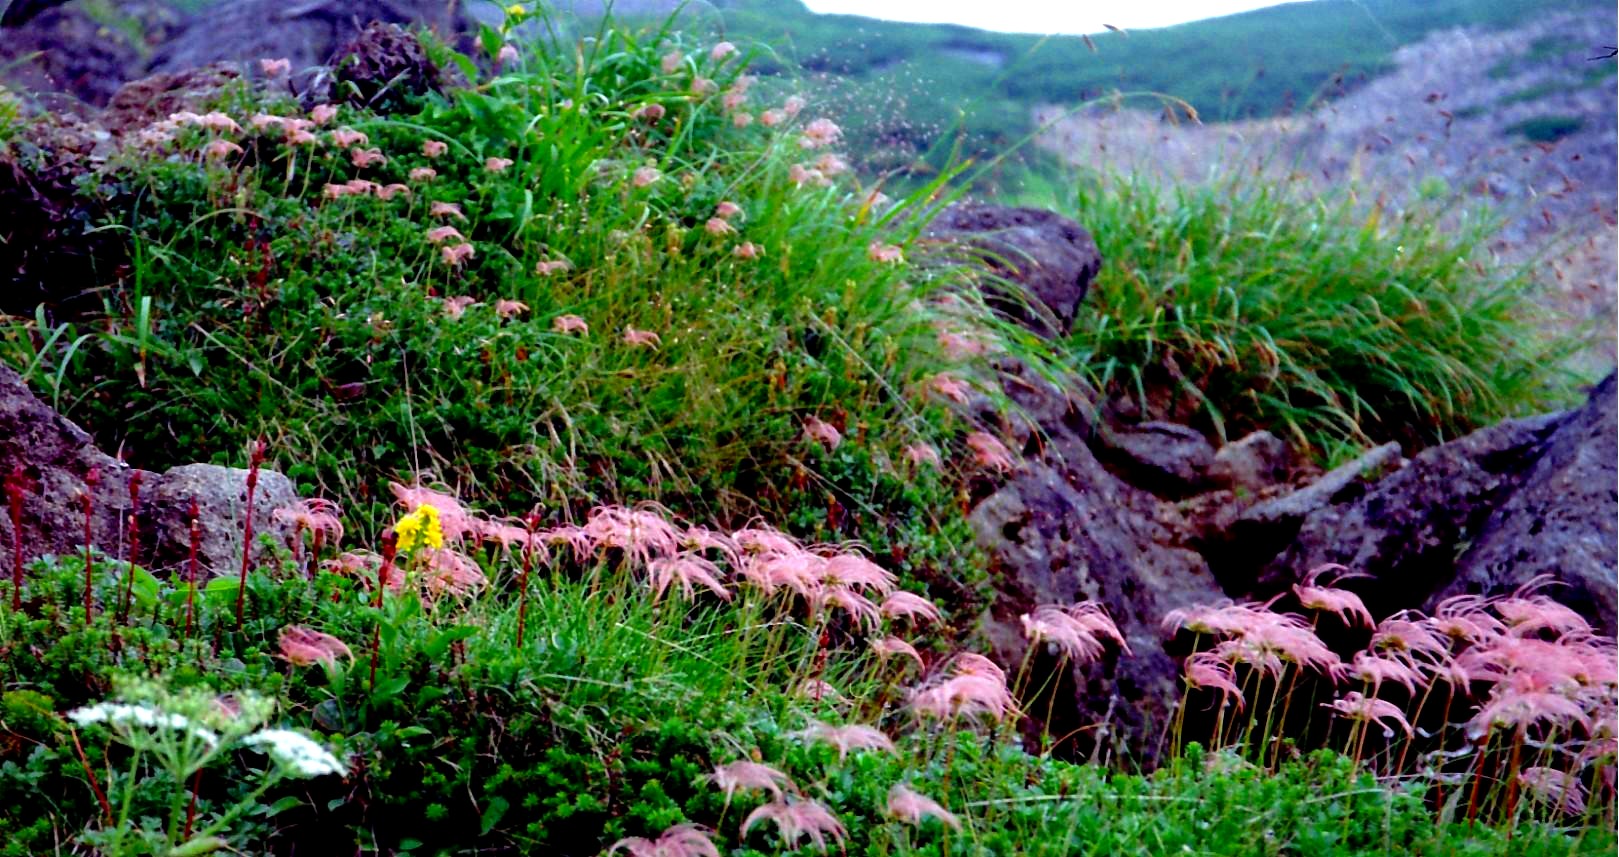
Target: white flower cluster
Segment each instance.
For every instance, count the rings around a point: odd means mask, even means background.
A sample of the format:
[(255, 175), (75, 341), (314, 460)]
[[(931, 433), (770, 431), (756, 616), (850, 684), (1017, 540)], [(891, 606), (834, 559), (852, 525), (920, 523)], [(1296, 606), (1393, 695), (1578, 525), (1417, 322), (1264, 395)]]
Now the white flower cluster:
[(290, 730), (273, 728), (261, 730), (243, 739), (244, 744), (269, 754), (278, 763), (291, 769), (300, 775), (309, 778), (330, 774), (341, 774), (346, 772), (346, 765), (327, 750), (314, 741), (300, 733)]
[(93, 723), (107, 723), (117, 726), (135, 725), (149, 729), (165, 728), (185, 732), (211, 746), (219, 744), (219, 736), (211, 730), (198, 725), (182, 715), (163, 711), (146, 705), (103, 702), (95, 705), (76, 709), (68, 713), (68, 717), (81, 726)]

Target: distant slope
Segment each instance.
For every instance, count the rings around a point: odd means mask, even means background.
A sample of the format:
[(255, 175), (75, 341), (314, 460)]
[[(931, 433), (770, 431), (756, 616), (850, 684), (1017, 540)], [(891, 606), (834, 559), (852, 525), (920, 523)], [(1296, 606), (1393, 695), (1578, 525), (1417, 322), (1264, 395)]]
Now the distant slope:
[(1094, 52), (1081, 37), (996, 34), (954, 26), (887, 22), (863, 17), (811, 14), (796, 0), (738, 0), (722, 4), (728, 33), (757, 39), (777, 50), (776, 69), (802, 71), (869, 104), (885, 98), (876, 114), (851, 117), (857, 132), (896, 161), (926, 145), (930, 138), (961, 123), (969, 150), (995, 151), (1028, 133), (1030, 108), (1042, 104), (1069, 105), (1117, 91), (1153, 91), (1187, 99), (1206, 121), (1256, 118), (1289, 113), (1319, 99), (1339, 96), (1392, 66), (1392, 52), (1437, 30), (1467, 25), (1499, 29), (1548, 12), (1611, 4), (1594, 0), (1313, 0), (1159, 29), (1093, 36)]

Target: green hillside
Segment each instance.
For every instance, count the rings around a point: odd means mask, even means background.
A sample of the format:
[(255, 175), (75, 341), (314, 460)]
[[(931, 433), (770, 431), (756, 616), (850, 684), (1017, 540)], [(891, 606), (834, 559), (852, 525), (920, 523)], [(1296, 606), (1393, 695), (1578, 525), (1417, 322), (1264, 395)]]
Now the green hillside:
[(1156, 92), (1187, 100), (1206, 122), (1283, 114), (1343, 93), (1390, 66), (1393, 51), (1436, 30), (1460, 26), (1507, 27), (1530, 17), (1590, 6), (1595, 0), (1312, 0), (1160, 29), (1082, 37), (998, 34), (955, 26), (896, 23), (851, 16), (810, 14), (797, 0), (750, 0), (727, 9), (723, 18), (731, 35), (756, 39), (777, 51), (756, 65), (765, 72), (798, 69), (827, 78), (828, 90), (864, 107), (845, 123), (855, 135), (883, 154), (876, 166), (898, 166), (954, 130), (966, 132), (961, 141), (969, 153), (997, 152), (1030, 132), (1029, 109), (1040, 104), (1075, 104), (1117, 92)]

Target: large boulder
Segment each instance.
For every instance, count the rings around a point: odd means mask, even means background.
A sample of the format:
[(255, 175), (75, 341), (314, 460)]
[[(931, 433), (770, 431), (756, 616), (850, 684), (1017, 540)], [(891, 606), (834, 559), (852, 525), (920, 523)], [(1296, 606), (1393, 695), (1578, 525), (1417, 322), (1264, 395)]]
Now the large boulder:
[[(1076, 737), (1065, 753), (1128, 752), (1134, 761), (1151, 765), (1154, 744), (1179, 698), (1178, 665), (1165, 651), (1159, 628), (1164, 613), (1175, 608), (1220, 600), (1222, 594), (1200, 556), (1175, 544), (1175, 536), (1162, 520), (1174, 510), (1150, 494), (1126, 484), (1103, 467), (1086, 443), (1093, 434), (1087, 403), (1014, 366), (1003, 367), (1003, 387), (1018, 408), (1008, 432), (1024, 450), (1021, 465), (973, 509), (970, 516), (979, 543), (990, 554), (997, 593), (982, 626), (994, 657), (1015, 671), (1028, 653), (1018, 616), (1039, 604), (1092, 600), (1103, 604), (1128, 642), (1130, 653), (1111, 653), (1104, 661), (1072, 669), (1055, 683), (1051, 720), (1031, 724), (1035, 732)], [(1055, 664), (1051, 655), (1032, 653), (1036, 675)], [(1043, 714), (1047, 702), (1038, 700), (1029, 711)]]
[[(1260, 595), (1281, 591), (1320, 564), (1336, 563), (1372, 577), (1356, 586), (1374, 614), (1384, 615), (1460, 592), (1493, 593), (1508, 591), (1543, 573), (1564, 585), (1549, 592), (1574, 606), (1610, 634), (1614, 627), (1616, 517), (1614, 380), (1612, 376), (1597, 387), (1588, 404), (1573, 412), (1506, 421), (1422, 452), (1390, 475), (1367, 485), (1348, 480), (1334, 492), (1314, 486), (1245, 513), (1232, 534), (1243, 525), (1268, 524), (1271, 538), (1302, 511), (1296, 531), (1273, 559), (1263, 563), (1255, 588)], [(1240, 536), (1232, 541), (1254, 547), (1261, 539)], [(1221, 577), (1229, 589), (1243, 582)]]
[(1546, 593), (1592, 619), (1600, 633), (1613, 635), (1619, 626), (1615, 616), (1619, 593), (1616, 559), (1619, 555), (1619, 470), (1619, 414), (1616, 410), (1615, 375), (1611, 374), (1592, 391), (1588, 404), (1561, 421), (1514, 492), (1494, 508), (1458, 561), (1454, 578), (1434, 595), (1429, 605), (1449, 596), (1461, 594), (1498, 594), (1511, 591), (1540, 577), (1556, 582)]
[(996, 275), (1017, 290), (1011, 293), (989, 281), (981, 284), (987, 300), (999, 310), (1043, 336), (1054, 337), (1069, 332), (1079, 306), (1101, 266), (1101, 256), (1090, 234), (1074, 220), (1047, 210), (959, 202), (946, 208), (929, 226), (929, 237), (956, 244), (970, 258), (982, 261)]
[[(90, 496), (88, 520), (90, 545), (106, 557), (129, 558), (131, 509), (137, 512), (138, 563), (159, 570), (180, 568), (190, 557), (193, 500), (201, 535), (199, 560), (205, 574), (234, 572), (241, 561), (245, 519), (246, 471), (206, 464), (180, 465), (161, 474), (129, 467), (100, 451), (87, 433), (37, 398), (14, 370), (0, 364), (0, 476), (20, 499), (22, 551), (25, 560), (47, 555), (73, 555), (84, 551), (87, 519), (83, 498)], [(261, 468), (254, 494), (254, 532), (281, 541), (290, 535), (272, 512), (297, 500), (292, 484), (280, 473)], [(0, 512), (0, 545), (6, 558), (12, 556), (14, 529), (9, 511)], [(257, 537), (255, 559), (267, 558)]]

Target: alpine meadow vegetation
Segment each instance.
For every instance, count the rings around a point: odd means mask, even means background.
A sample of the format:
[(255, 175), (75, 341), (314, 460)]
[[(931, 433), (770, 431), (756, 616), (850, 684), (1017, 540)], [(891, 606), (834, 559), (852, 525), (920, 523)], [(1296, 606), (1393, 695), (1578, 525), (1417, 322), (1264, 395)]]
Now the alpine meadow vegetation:
[[(1615, 847), (1615, 645), (1535, 589), (1372, 622), (1338, 569), (1315, 569), (1287, 603), (1206, 605), (1165, 616), (1165, 634), (1183, 653), (1185, 693), (1156, 771), (1030, 751), (1027, 703), (1051, 677), (1033, 663), (1006, 670), (973, 649), (990, 577), (965, 515), (981, 482), (1022, 463), (995, 421), (966, 417), (968, 401), (1008, 410), (986, 358), (1010, 358), (1047, 374), (1071, 370), (1076, 347), (1120, 367), (1149, 363), (1137, 338), (1081, 328), (1067, 343), (1043, 343), (994, 314), (971, 287), (976, 273), (925, 236), (930, 214), (961, 193), (961, 169), (903, 188), (851, 168), (839, 124), (783, 81), (749, 76), (750, 48), (673, 29), (613, 24), (564, 42), (519, 4), (466, 57), (424, 36), (431, 57), (467, 83), (374, 111), (341, 99), (311, 106), (244, 79), (205, 111), (178, 112), (146, 128), (80, 191), (122, 215), (97, 227), (122, 238), (128, 257), (89, 315), (4, 319), (0, 357), (100, 443), (149, 468), (200, 460), (281, 470), (308, 499), (272, 512), (293, 536), (246, 532), (271, 558), (217, 569), (155, 569), (95, 550), (12, 563), (0, 608), (0, 855), (273, 853), (746, 855), (1611, 854)], [(1404, 348), (1381, 388), (1349, 369), (1321, 369), (1318, 339), (1271, 330), (1273, 390), (1257, 401), (1205, 386), (1226, 419), (1290, 419), (1305, 436), (1364, 440), (1397, 403), (1432, 436), (1528, 402), (1484, 362), (1439, 356), (1461, 338), (1500, 333), (1496, 305), (1445, 295), (1452, 247), (1424, 237), (1395, 258), (1325, 218), (1316, 273), (1350, 260), (1343, 293), (1393, 268), (1433, 310), (1329, 334), (1349, 350)], [(1116, 655), (1128, 646), (1103, 607), (1082, 602), (1039, 605), (1020, 618), (1025, 638), (1064, 667)], [(1099, 232), (1154, 214), (1153, 199), (1098, 194)], [(1219, 358), (1246, 365), (1261, 348), (1248, 333)], [(1230, 245), (1211, 256), (1230, 268), (1255, 249)], [(1369, 390), (1360, 404), (1330, 395), (1336, 384)], [(1346, 297), (1321, 312), (1330, 322), (1359, 304)], [(1105, 248), (1141, 260), (1165, 247)]]

